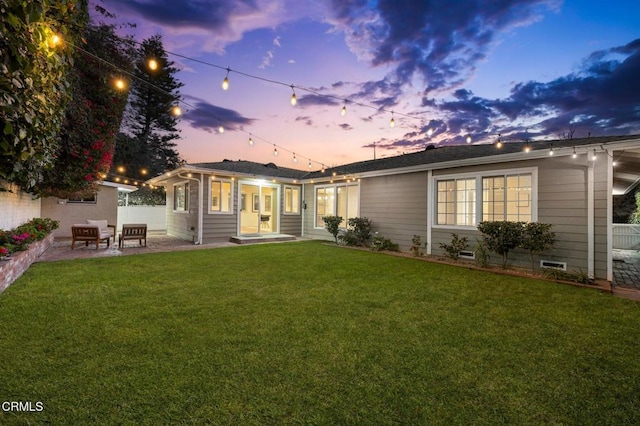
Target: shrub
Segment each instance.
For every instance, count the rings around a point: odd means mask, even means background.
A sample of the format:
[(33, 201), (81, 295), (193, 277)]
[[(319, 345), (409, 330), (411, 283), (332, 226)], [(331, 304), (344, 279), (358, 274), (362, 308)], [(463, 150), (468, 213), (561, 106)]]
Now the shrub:
[(548, 279), (570, 281), (582, 284), (593, 285), (595, 281), (588, 274), (584, 272), (580, 269), (578, 271), (568, 272), (556, 269), (545, 269), (543, 276)]
[(490, 256), (486, 247), (483, 241), (476, 239), (476, 245), (474, 250), (476, 265), (482, 268), (487, 268), (489, 263)]
[(333, 236), (336, 243), (338, 243), (338, 239), (339, 227), (340, 223), (344, 220), (339, 216), (324, 216), (323, 220), (325, 224), (325, 229)]
[[(412, 239), (412, 245), (410, 249), (410, 250), (415, 257), (420, 257), (424, 255), (424, 251), (423, 253), (422, 248), (421, 237), (418, 235), (414, 235)], [(426, 247), (426, 242), (425, 245)]]
[(371, 238), (371, 221), (366, 217), (364, 218), (350, 218), (347, 222), (347, 229), (345, 233), (339, 237), (340, 241), (346, 245), (353, 246), (367, 246), (368, 242)]
[(440, 248), (445, 251), (445, 256), (453, 260), (459, 260), (459, 252), (467, 249), (468, 245), (468, 241), (467, 237), (460, 238), (456, 233), (451, 233), (452, 237), (451, 244), (440, 243)]
[(550, 224), (535, 222), (525, 223), (523, 229), (522, 240), (520, 246), (522, 248), (529, 251), (531, 264), (531, 269), (534, 273), (534, 254), (539, 254), (551, 248), (555, 242), (555, 233), (551, 231), (552, 225)]
[(376, 251), (385, 251), (383, 250), (392, 251), (399, 251), (399, 247), (397, 243), (392, 243), (390, 239), (385, 238), (382, 236), (376, 235), (373, 240), (371, 246), (371, 250)]
[(59, 222), (46, 218), (34, 218), (28, 222), (8, 231), (0, 230), (0, 258), (15, 252), (27, 250), (30, 243), (43, 239), (53, 230), (58, 228)]
[(483, 242), (487, 249), (502, 256), (502, 269), (506, 268), (508, 257), (508, 253), (521, 245), (523, 233), (523, 222), (501, 221), (482, 221), (478, 226), (478, 230), (483, 233)]

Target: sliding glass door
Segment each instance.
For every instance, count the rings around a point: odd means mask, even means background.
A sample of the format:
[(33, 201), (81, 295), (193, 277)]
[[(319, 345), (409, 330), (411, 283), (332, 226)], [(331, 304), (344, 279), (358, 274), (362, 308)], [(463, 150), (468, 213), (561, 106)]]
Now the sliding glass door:
[(279, 186), (275, 185), (244, 183), (240, 182), (240, 200), (239, 207), (240, 235), (245, 236), (259, 236), (265, 234), (279, 233)]

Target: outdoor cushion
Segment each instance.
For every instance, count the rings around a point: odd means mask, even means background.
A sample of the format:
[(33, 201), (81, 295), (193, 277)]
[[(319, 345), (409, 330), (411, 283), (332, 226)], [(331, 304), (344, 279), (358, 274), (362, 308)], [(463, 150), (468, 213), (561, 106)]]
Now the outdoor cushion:
[(92, 225), (96, 225), (102, 230), (100, 231), (109, 232), (108, 227), (108, 221), (106, 220), (86, 220), (87, 224)]

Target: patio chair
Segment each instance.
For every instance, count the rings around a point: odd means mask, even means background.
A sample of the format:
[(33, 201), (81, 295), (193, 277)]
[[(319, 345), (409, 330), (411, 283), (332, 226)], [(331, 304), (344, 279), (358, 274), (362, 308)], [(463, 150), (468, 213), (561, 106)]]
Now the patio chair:
[(147, 244), (147, 224), (123, 224), (122, 231), (119, 235), (118, 247), (122, 248), (125, 240), (138, 240), (139, 246), (143, 246), (143, 239), (145, 248)]

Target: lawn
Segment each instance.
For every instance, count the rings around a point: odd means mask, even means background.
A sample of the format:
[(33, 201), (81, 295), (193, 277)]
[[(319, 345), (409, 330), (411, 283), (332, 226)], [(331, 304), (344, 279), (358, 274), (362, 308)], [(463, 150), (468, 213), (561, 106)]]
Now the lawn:
[(640, 304), (591, 290), (524, 278), (508, 277), (378, 253), (346, 249), (317, 242), (299, 242), (34, 264), (0, 299), (0, 401), (41, 402), (43, 411), (0, 413), (0, 424), (171, 424), (175, 423), (252, 424), (640, 424)]

